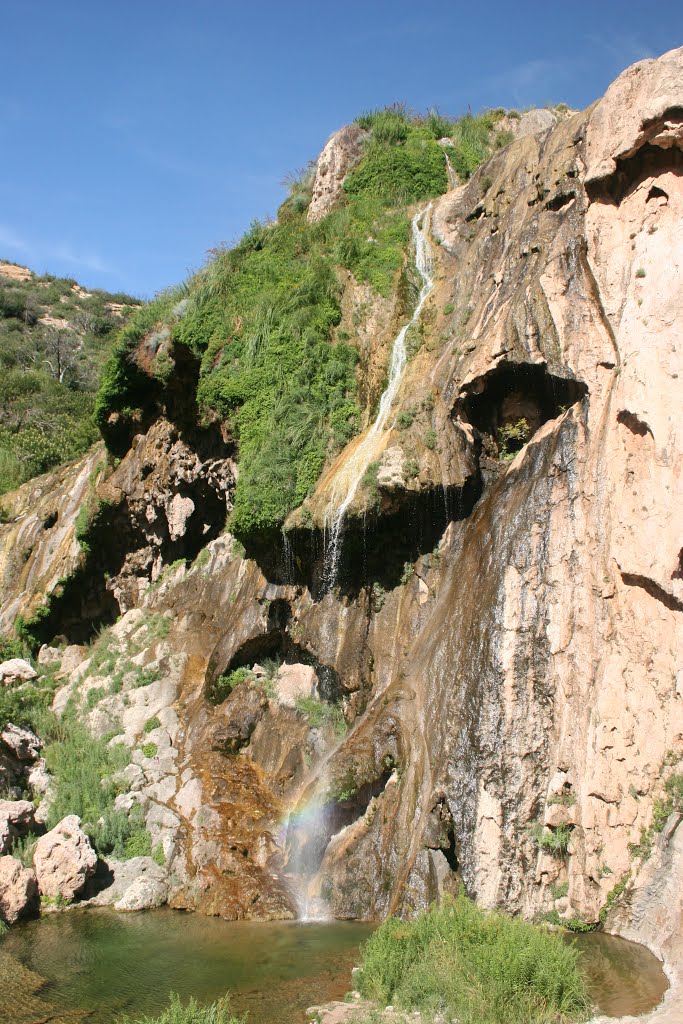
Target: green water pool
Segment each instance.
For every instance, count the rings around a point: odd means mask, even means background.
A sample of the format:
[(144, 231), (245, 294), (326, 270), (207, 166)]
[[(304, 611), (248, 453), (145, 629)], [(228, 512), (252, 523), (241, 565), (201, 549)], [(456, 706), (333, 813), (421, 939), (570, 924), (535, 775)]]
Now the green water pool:
[[(166, 910), (124, 915), (107, 910), (87, 910), (56, 914), (14, 928), (0, 943), (0, 1024), (35, 1024), (49, 1020), (55, 1024), (87, 1020), (95, 1024), (109, 1024), (119, 1014), (157, 1013), (165, 1007), (170, 991), (209, 1002), (231, 991), (234, 1010), (248, 1013), (249, 1024), (302, 1024), (307, 1006), (343, 996), (350, 987), (352, 966), (357, 962), (359, 945), (371, 932), (371, 926), (357, 923), (260, 923), (232, 922)], [(592, 994), (604, 1014), (641, 1013), (658, 1004), (667, 986), (659, 963), (645, 948), (595, 933), (577, 939), (585, 951)]]

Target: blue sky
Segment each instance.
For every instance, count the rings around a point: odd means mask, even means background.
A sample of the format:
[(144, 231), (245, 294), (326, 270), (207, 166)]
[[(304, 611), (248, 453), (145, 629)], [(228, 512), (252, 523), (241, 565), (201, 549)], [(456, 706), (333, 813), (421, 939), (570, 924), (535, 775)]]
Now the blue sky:
[(580, 108), (594, 101), (625, 65), (683, 44), (683, 5), (662, 0), (651, 18), (645, 5), (633, 1), (561, 4), (422, 0), (347, 0), (343, 2), (195, 0), (73, 0), (12, 3), (2, 3), (2, 87), (0, 91), (0, 257), (78, 279), (87, 285), (148, 296), (201, 265), (210, 246), (236, 239), (253, 219), (273, 215), (284, 194), (281, 180), (315, 156), (331, 132), (364, 110), (399, 100), (421, 111), (433, 106), (452, 115), (489, 106), (523, 106), (563, 101)]

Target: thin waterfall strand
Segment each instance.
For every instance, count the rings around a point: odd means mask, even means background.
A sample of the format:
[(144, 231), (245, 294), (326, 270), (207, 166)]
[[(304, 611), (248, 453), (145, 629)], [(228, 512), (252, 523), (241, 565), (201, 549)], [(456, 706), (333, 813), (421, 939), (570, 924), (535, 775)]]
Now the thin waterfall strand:
[(387, 388), (382, 394), (376, 419), (364, 438), (347, 461), (337, 479), (325, 517), (325, 532), (327, 539), (325, 557), (325, 578), (328, 588), (333, 587), (336, 583), (340, 557), (342, 532), (345, 516), (376, 450), (377, 442), (384, 430), (401, 382), (407, 359), (405, 340), (408, 331), (418, 320), (427, 299), (433, 288), (431, 248), (428, 237), (432, 202), (427, 207), (416, 214), (412, 221), (412, 233), (415, 249), (415, 265), (422, 283), (417, 304), (411, 318), (400, 331), (393, 343)]

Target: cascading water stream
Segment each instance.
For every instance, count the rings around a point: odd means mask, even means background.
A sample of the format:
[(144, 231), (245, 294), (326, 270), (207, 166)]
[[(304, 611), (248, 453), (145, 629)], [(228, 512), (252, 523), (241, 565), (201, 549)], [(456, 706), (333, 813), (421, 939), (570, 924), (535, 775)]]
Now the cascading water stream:
[(444, 154), (447, 167), (447, 172), (450, 190), (457, 188), (459, 184), (459, 179), (449, 157), (448, 153), (444, 149)]
[(422, 282), (417, 304), (411, 318), (402, 328), (393, 343), (390, 363), (388, 384), (381, 397), (377, 415), (371, 427), (343, 466), (334, 483), (331, 498), (325, 518), (325, 528), (326, 544), (324, 577), (327, 588), (331, 589), (336, 583), (340, 557), (343, 527), (346, 513), (355, 496), (359, 485), (376, 451), (379, 438), (384, 430), (401, 382), (407, 359), (405, 340), (408, 331), (419, 319), (425, 302), (433, 288), (431, 249), (428, 237), (432, 202), (426, 207), (417, 213), (412, 220), (412, 235), (415, 248), (415, 265)]

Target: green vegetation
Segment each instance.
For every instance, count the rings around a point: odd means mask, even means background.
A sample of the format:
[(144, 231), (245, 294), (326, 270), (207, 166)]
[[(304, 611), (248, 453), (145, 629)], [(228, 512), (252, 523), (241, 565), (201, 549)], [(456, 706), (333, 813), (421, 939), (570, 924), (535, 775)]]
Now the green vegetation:
[(141, 747), (141, 752), (145, 758), (150, 759), (156, 756), (158, 751), (157, 744), (152, 742), (148, 742)]
[(430, 450), (434, 450), (436, 448), (437, 440), (437, 435), (434, 429), (430, 428), (425, 432), (424, 439), (424, 443), (426, 447)]
[(625, 891), (631, 878), (631, 871), (629, 871), (620, 882), (613, 887), (608, 894), (604, 906), (600, 909), (599, 919), (601, 924), (604, 924), (612, 908)]
[(644, 268), (643, 267), (639, 267), (636, 271), (636, 278), (640, 279), (645, 278), (646, 274), (646, 272)]
[(500, 427), (497, 433), (497, 440), (499, 448), (499, 457), (501, 461), (511, 461), (517, 453), (527, 442), (532, 434), (528, 422), (525, 418), (521, 418), (513, 423), (507, 423)]
[(227, 997), (205, 1007), (200, 1006), (193, 997), (186, 1005), (182, 1004), (180, 998), (177, 994), (171, 994), (169, 1007), (156, 1017), (145, 1016), (122, 1018), (122, 1024), (246, 1024), (246, 1018), (237, 1018), (230, 1012), (229, 1001)]
[(357, 985), (362, 995), (383, 1005), (391, 1004), (405, 1011), (418, 1010), (430, 1015), (440, 1013), (463, 1024), (555, 1024), (587, 1020), (591, 1008), (580, 968), (580, 954), (558, 935), (502, 914), (484, 912), (461, 895), (454, 900), (445, 899), (441, 908), (434, 907), (410, 922), (390, 919), (380, 926), (365, 945)]
[(568, 825), (562, 824), (554, 828), (545, 828), (539, 821), (531, 829), (532, 838), (540, 850), (562, 857), (566, 856), (571, 838), (572, 827)]
[(161, 725), (160, 719), (156, 716), (148, 719), (144, 726), (144, 732), (147, 734), (151, 732), (155, 729), (160, 727)]
[[(99, 438), (92, 415), (99, 372), (112, 347), (115, 334), (137, 303), (132, 297), (95, 290), (90, 295), (84, 294), (74, 280), (32, 275), (25, 281), (0, 276), (0, 494), (12, 489), (31, 477), (80, 455)], [(45, 322), (46, 315), (57, 322)]]
[(248, 680), (251, 681), (254, 679), (252, 671), (247, 667), (240, 667), (233, 670), (229, 673), (218, 676), (210, 687), (207, 693), (207, 697), (210, 702), (214, 704), (219, 704), (226, 700), (227, 698), (237, 686)]
[[(628, 848), (632, 857), (647, 860), (651, 853), (656, 836), (662, 832), (672, 811), (683, 812), (683, 773), (672, 773), (666, 780), (664, 788), (666, 797), (655, 799), (653, 803), (653, 818), (649, 828), (642, 827), (639, 842), (629, 844)], [(672, 762), (667, 763), (665, 758), (664, 767), (669, 766)]]
[(119, 455), (125, 451), (134, 429), (166, 394), (177, 360), (202, 359), (196, 398), (205, 420), (222, 420), (239, 446), (240, 472), (228, 529), (241, 539), (256, 538), (280, 527), (288, 514), (311, 494), (325, 464), (357, 433), (360, 423), (355, 372), (358, 355), (347, 330), (341, 331), (341, 267), (385, 296), (397, 288), (410, 238), (408, 205), (442, 193), (447, 188), (446, 159), (436, 139), (450, 136), (453, 162), (465, 178), (491, 151), (490, 140), (497, 113), (451, 121), (435, 113), (415, 118), (399, 107), (365, 114), (358, 120), (369, 133), (361, 160), (346, 178), (342, 202), (316, 224), (305, 219), (311, 184), (310, 167), (294, 177), (276, 223), (255, 223), (234, 248), (215, 250), (208, 265), (181, 287), (166, 292), (136, 313), (120, 334), (102, 379), (94, 412), (109, 448)]
[(296, 710), (306, 718), (311, 728), (323, 728), (330, 725), (337, 737), (342, 737), (346, 731), (346, 724), (342, 707), (338, 704), (331, 704), (313, 697), (298, 697), (295, 702)]

